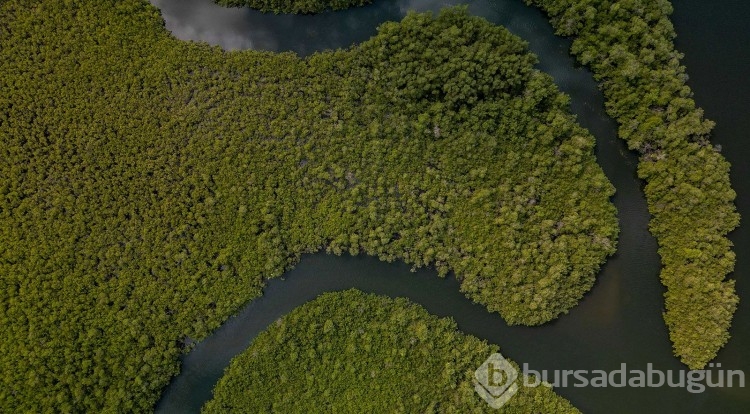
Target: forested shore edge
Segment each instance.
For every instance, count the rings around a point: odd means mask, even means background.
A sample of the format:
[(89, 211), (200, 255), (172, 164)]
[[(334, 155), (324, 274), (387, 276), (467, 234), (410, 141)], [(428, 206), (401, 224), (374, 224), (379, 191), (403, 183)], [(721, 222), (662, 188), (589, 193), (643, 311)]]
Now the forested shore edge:
[[(310, 413), (319, 412), (322, 406), (329, 412), (478, 413), (541, 413), (572, 414), (580, 412), (548, 386), (526, 387), (521, 375), (514, 381), (519, 390), (500, 411), (491, 407), (475, 394), (473, 373), (489, 355), (499, 351), (498, 347), (460, 332), (452, 319), (435, 317), (421, 307), (402, 298), (391, 298), (367, 294), (353, 289), (348, 291), (327, 293), (295, 309), (258, 335), (247, 349), (235, 357), (214, 389), (214, 396), (203, 407), (203, 414), (250, 412)], [(516, 363), (510, 361), (517, 371), (522, 371)]]

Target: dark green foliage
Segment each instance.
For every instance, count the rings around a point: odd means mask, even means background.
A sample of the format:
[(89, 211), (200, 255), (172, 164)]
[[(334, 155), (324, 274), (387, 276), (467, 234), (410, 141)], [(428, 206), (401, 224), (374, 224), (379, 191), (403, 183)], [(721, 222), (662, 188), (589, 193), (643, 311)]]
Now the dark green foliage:
[(285, 413), (339, 412), (352, 413), (378, 413), (391, 412), (414, 413), (579, 413), (564, 399), (554, 394), (550, 388), (542, 386), (531, 388), (524, 387), (520, 376), (516, 381), (520, 389), (501, 410), (492, 409), (476, 394), (472, 380), (474, 372), (498, 348), (472, 336), (461, 334), (451, 319), (433, 317), (422, 308), (403, 299), (392, 299), (351, 290), (343, 292), (326, 294), (296, 309), (260, 334), (243, 353), (235, 357), (214, 390), (214, 398), (204, 406), (203, 413), (276, 412)]
[(695, 105), (690, 88), (686, 85), (687, 75), (672, 41), (676, 34), (668, 17), (673, 8), (667, 0), (630, 0), (614, 1), (592, 0), (530, 0), (548, 12), (559, 34), (574, 37), (572, 51), (581, 62), (590, 66), (603, 87), (608, 113), (620, 123), (619, 135), (642, 155), (637, 173), (646, 181), (645, 192), (652, 218), (649, 228), (659, 242), (663, 268), (661, 274), (662, 283), (667, 287), (665, 320), (668, 325), (675, 352), (689, 368), (703, 368), (727, 341), (732, 317), (738, 302), (733, 280), (725, 280), (726, 275), (733, 271), (735, 259), (731, 243), (725, 236), (740, 223), (733, 203), (735, 193), (730, 186), (728, 161), (708, 142), (713, 123), (703, 118), (703, 111)]
[[(380, 35), (353, 50), (321, 53), (304, 60), (290, 54), (235, 52), (176, 40), (165, 31), (157, 10), (143, 1), (46, 1), (35, 3), (11, 0), (0, 4), (0, 302), (4, 340), (0, 341), (0, 411), (39, 412), (55, 409), (65, 412), (148, 411), (178, 366), (176, 358), (187, 338), (201, 339), (245, 303), (259, 295), (264, 280), (284, 273), (306, 252), (362, 253), (458, 273), (465, 293), (513, 323), (540, 324), (566, 312), (592, 286), (597, 268), (614, 249), (617, 231), (614, 207), (608, 202), (613, 190), (594, 160), (592, 137), (577, 125), (549, 77), (531, 69), (533, 59), (518, 38), (455, 9), (440, 16), (410, 15), (400, 24), (385, 25)], [(386, 40), (444, 56), (449, 41), (456, 44), (448, 59), (424, 56), (433, 70), (402, 64), (397, 49), (381, 49)], [(394, 94), (390, 87), (401, 78), (415, 79)], [(456, 78), (444, 88), (431, 80)]]
[(265, 12), (282, 13), (307, 14), (313, 14), (322, 12), (326, 10), (341, 10), (364, 5), (371, 3), (372, 0), (215, 0), (216, 3), (227, 7), (248, 7)]
[[(536, 58), (526, 52), (525, 45), (507, 32), (460, 13), (443, 13), (436, 22), (428, 15), (410, 15), (402, 24), (384, 23), (377, 37), (360, 46), (354, 66), (360, 69), (352, 85), (366, 84), (351, 94), (360, 98), (349, 106), (360, 109), (362, 120), (377, 137), (403, 137), (407, 156), (400, 164), (409, 170), (410, 181), (393, 174), (408, 220), (386, 220), (378, 226), (384, 234), (398, 234), (398, 238), (384, 245), (373, 235), (359, 242), (364, 251), (390, 260), (401, 257), (418, 265), (434, 264), (442, 274), (452, 269), (463, 279), (462, 290), (491, 310), (499, 311), (509, 323), (541, 324), (573, 306), (590, 287), (605, 252), (614, 252), (617, 230), (613, 220), (614, 208), (605, 201), (614, 191), (592, 156), (594, 141), (588, 132), (576, 125), (567, 110), (568, 99), (557, 91), (550, 77), (531, 68)], [(373, 174), (382, 174), (391, 167), (377, 164)], [(376, 159), (394, 159), (386, 155), (367, 157), (370, 164)]]

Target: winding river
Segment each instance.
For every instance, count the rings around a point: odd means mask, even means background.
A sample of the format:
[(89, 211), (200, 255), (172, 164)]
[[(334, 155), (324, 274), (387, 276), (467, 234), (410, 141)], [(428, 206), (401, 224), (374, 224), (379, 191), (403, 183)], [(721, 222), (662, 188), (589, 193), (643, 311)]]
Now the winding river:
[[(156, 411), (160, 413), (197, 413), (233, 356), (244, 350), (255, 336), (284, 314), (324, 292), (354, 288), (368, 292), (409, 298), (436, 315), (453, 317), (462, 331), (500, 345), (504, 354), (534, 370), (575, 369), (615, 370), (624, 362), (631, 369), (645, 369), (648, 363), (661, 370), (685, 369), (673, 355), (661, 314), (664, 290), (658, 279), (660, 266), (656, 243), (647, 230), (648, 214), (640, 183), (635, 174), (637, 159), (616, 136), (616, 125), (604, 113), (603, 98), (589, 71), (577, 65), (568, 54), (570, 41), (555, 36), (543, 13), (518, 0), (482, 0), (469, 2), (469, 12), (504, 26), (529, 42), (530, 48), (540, 59), (539, 68), (552, 75), (560, 88), (572, 97), (572, 109), (581, 123), (597, 137), (597, 159), (617, 191), (614, 202), (618, 209), (621, 231), (618, 253), (606, 263), (593, 290), (568, 314), (541, 327), (507, 326), (499, 316), (464, 298), (454, 277), (440, 278), (428, 268), (412, 273), (406, 263), (383, 263), (372, 257), (338, 257), (319, 254), (305, 256), (292, 272), (268, 282), (263, 294), (182, 358), (182, 371), (165, 389)], [(697, 101), (718, 124), (713, 140), (721, 145), (733, 166), (733, 184), (738, 193), (737, 205), (743, 217), (750, 217), (750, 187), (748, 165), (750, 146), (742, 137), (750, 127), (750, 32), (743, 16), (750, 16), (750, 2), (727, 1), (708, 4), (697, 0), (677, 0), (674, 22), (678, 32), (677, 48), (684, 53)], [(161, 9), (168, 29), (179, 39), (203, 41), (229, 49), (293, 51), (304, 57), (319, 50), (346, 47), (371, 37), (382, 22), (401, 19), (408, 10), (436, 10), (459, 2), (448, 0), (375, 0), (374, 5), (312, 16), (268, 15), (245, 9), (229, 9), (214, 5), (211, 0), (150, 0)], [(696, 395), (679, 388), (566, 388), (555, 389), (585, 413), (750, 413), (750, 392), (743, 388), (713, 388)], [(742, 276), (750, 272), (750, 235), (747, 225), (731, 234), (738, 257), (737, 267), (738, 291), (743, 300), (733, 322), (732, 339), (716, 360), (725, 369), (741, 369), (750, 375), (750, 360), (744, 354), (750, 347), (750, 289)]]

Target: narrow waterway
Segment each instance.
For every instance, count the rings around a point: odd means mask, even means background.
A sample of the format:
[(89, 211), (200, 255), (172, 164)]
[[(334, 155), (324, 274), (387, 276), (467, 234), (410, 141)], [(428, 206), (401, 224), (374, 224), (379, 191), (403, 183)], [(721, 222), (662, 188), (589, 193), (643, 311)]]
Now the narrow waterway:
[[(364, 291), (409, 298), (437, 316), (453, 316), (462, 331), (500, 345), (505, 355), (536, 370), (568, 369), (613, 370), (626, 363), (629, 369), (645, 369), (649, 362), (657, 369), (685, 369), (674, 357), (662, 318), (663, 288), (658, 280), (659, 264), (655, 241), (647, 231), (648, 215), (639, 180), (635, 177), (636, 158), (617, 137), (615, 125), (604, 113), (603, 99), (590, 73), (568, 56), (569, 41), (555, 36), (544, 15), (519, 0), (469, 1), (469, 12), (504, 26), (529, 42), (530, 48), (540, 59), (539, 68), (552, 75), (560, 88), (572, 97), (572, 110), (597, 139), (597, 159), (617, 191), (614, 201), (619, 211), (621, 231), (618, 253), (608, 261), (592, 291), (567, 315), (541, 327), (508, 327), (501, 318), (463, 297), (454, 278), (441, 279), (429, 268), (412, 274), (404, 263), (384, 263), (369, 257), (338, 257), (321, 254), (305, 256), (293, 272), (269, 282), (262, 297), (255, 300), (182, 359), (182, 371), (165, 390), (156, 412), (197, 413), (233, 356), (241, 352), (260, 331), (284, 314), (324, 292), (354, 287)], [(750, 183), (746, 182), (750, 146), (743, 136), (750, 128), (750, 80), (750, 33), (742, 16), (750, 15), (750, 4), (742, 2), (707, 4), (696, 0), (675, 2), (675, 24), (679, 34), (678, 47), (684, 54), (698, 102), (718, 124), (714, 141), (723, 145), (732, 166), (740, 213), (750, 213)], [(151, 0), (162, 12), (168, 29), (179, 39), (203, 41), (230, 49), (293, 51), (303, 56), (322, 50), (345, 47), (371, 37), (383, 21), (400, 20), (408, 10), (436, 10), (459, 2), (432, 0), (377, 0), (370, 6), (313, 16), (269, 15), (246, 9), (229, 9), (214, 5), (211, 0)], [(556, 388), (585, 413), (750, 413), (750, 393), (744, 388), (711, 389), (698, 395), (676, 388)], [(750, 303), (745, 299), (735, 319), (732, 341), (717, 359), (725, 369), (743, 369), (750, 374), (750, 364), (742, 351), (750, 348)], [(741, 229), (732, 234), (738, 256), (737, 275), (747, 275), (750, 268), (750, 232)], [(739, 276), (738, 287), (741, 297), (750, 298), (747, 285)]]

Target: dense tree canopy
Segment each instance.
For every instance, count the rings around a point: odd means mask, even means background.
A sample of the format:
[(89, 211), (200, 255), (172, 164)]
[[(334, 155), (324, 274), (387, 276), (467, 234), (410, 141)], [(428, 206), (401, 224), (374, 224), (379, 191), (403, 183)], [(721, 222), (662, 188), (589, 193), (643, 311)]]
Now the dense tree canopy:
[(413, 413), (553, 413), (557, 414), (580, 413), (568, 401), (558, 396), (548, 387), (525, 387), (521, 376), (516, 380), (519, 390), (500, 411), (493, 409), (477, 396), (473, 383), (473, 372), (498, 348), (472, 336), (461, 334), (451, 319), (433, 317), (422, 308), (403, 299), (392, 299), (351, 290), (343, 292), (328, 293), (296, 309), (260, 334), (243, 353), (235, 357), (214, 390), (214, 398), (204, 406), (203, 413), (277, 412), (286, 413), (338, 412), (345, 413), (381, 413), (390, 412)]
[(363, 5), (368, 4), (373, 0), (215, 0), (217, 4), (230, 7), (248, 7), (265, 12), (282, 13), (309, 14), (319, 13), (326, 10), (340, 10)]
[(734, 270), (735, 258), (727, 234), (739, 224), (739, 216), (733, 203), (736, 195), (730, 185), (729, 164), (708, 139), (714, 123), (703, 118), (703, 111), (695, 105), (690, 88), (686, 85), (687, 75), (673, 44), (675, 33), (669, 18), (673, 6), (666, 0), (528, 0), (547, 11), (559, 34), (574, 37), (572, 51), (582, 63), (589, 65), (602, 85), (608, 113), (619, 122), (619, 135), (642, 155), (637, 173), (646, 181), (645, 192), (652, 218), (650, 228), (658, 242), (663, 265), (661, 281), (667, 287), (665, 320), (668, 326), (675, 353), (691, 368), (703, 368), (729, 339), (728, 331), (738, 302), (733, 280), (725, 280), (726, 275)]
[(352, 50), (321, 53), (304, 60), (290, 53), (234, 52), (171, 38), (156, 8), (141, 0), (57, 1), (0, 1), (0, 305), (4, 340), (0, 341), (0, 411), (150, 411), (162, 387), (178, 371), (177, 356), (190, 339), (200, 339), (260, 292), (265, 279), (283, 274), (305, 252), (362, 253), (458, 273), (464, 293), (512, 323), (541, 324), (569, 310), (591, 287), (599, 266), (615, 248), (617, 227), (611, 187), (593, 157), (594, 140), (567, 111), (567, 98), (558, 92), (549, 77), (531, 68), (535, 60), (518, 37), (455, 9), (438, 16), (410, 14), (403, 22), (384, 25), (377, 36)]

